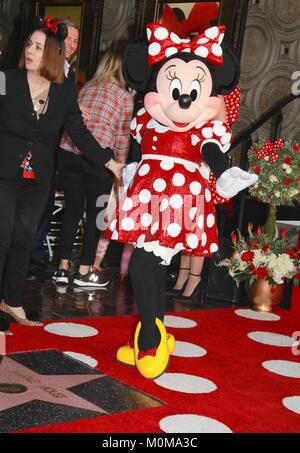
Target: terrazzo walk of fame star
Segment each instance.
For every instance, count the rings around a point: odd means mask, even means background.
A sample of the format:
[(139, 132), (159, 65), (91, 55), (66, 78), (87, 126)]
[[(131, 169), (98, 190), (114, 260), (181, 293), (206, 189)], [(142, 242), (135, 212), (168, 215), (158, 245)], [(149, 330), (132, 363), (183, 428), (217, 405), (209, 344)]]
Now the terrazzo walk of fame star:
[(0, 357), (0, 432), (6, 432), (38, 426), (49, 425), (87, 418), (99, 417), (127, 411), (160, 406), (164, 403), (96, 370), (69, 357), (57, 350), (40, 351), (12, 354)]

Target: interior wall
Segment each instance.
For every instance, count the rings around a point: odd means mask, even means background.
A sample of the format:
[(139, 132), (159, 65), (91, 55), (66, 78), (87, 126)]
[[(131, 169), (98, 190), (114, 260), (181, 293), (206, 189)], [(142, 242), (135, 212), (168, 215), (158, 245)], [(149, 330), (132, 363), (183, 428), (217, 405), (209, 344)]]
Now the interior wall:
[[(295, 71), (300, 70), (300, 4), (299, 0), (250, 0), (241, 63), (241, 76), (240, 81), (242, 97), (242, 105), (240, 118), (237, 124), (236, 132), (244, 129), (254, 120), (271, 107), (280, 99), (291, 93), (293, 82), (292, 75)], [(295, 140), (300, 141), (300, 100), (297, 99), (283, 109), (283, 121), (281, 137), (286, 140)], [(260, 128), (257, 133), (253, 135), (254, 140), (269, 138), (270, 130), (270, 123), (265, 127)]]

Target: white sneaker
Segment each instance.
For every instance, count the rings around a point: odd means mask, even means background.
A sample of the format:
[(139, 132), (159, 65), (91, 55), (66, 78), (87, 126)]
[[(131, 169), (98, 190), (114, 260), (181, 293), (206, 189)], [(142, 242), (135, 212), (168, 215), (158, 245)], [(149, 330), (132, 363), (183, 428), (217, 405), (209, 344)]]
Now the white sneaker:
[(249, 173), (243, 170), (238, 167), (233, 167), (226, 170), (218, 179), (216, 185), (216, 192), (221, 196), (225, 198), (231, 198), (241, 191), (258, 181), (258, 176), (255, 174)]

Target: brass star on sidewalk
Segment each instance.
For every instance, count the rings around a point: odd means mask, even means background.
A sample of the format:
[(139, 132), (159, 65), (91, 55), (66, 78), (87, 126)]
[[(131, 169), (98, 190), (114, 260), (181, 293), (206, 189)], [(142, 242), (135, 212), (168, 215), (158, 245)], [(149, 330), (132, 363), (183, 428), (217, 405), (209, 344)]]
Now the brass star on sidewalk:
[(4, 356), (0, 366), (0, 383), (7, 384), (7, 383), (14, 384), (18, 386), (24, 386), (28, 389), (22, 393), (13, 394), (1, 392), (0, 386), (0, 412), (34, 400), (39, 400), (48, 402), (92, 411), (103, 414), (108, 414), (106, 411), (82, 398), (68, 389), (77, 385), (94, 380), (105, 377), (103, 374), (67, 375), (41, 375), (22, 365), (14, 360)]

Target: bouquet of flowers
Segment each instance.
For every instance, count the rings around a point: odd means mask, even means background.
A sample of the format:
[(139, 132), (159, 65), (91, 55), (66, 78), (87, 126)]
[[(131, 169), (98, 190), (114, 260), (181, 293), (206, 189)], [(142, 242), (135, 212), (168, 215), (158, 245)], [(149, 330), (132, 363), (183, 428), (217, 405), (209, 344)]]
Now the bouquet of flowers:
[[(284, 280), (292, 278), (300, 272), (300, 252), (295, 250), (289, 243), (286, 238), (286, 231), (282, 229), (279, 237), (270, 238), (267, 234), (263, 233), (260, 226), (254, 234), (253, 230), (253, 225), (249, 224), (248, 229), (249, 235), (248, 239), (244, 238), (239, 231), (232, 233), (232, 239), (234, 251), (231, 257), (221, 261), (217, 266), (223, 266), (228, 268), (230, 276), (235, 279), (238, 286), (240, 282), (245, 282), (245, 288), (247, 289), (258, 279), (266, 279), (270, 285), (275, 286), (284, 283)], [(296, 278), (294, 282), (300, 282)]]
[(260, 201), (278, 206), (289, 202), (299, 194), (300, 180), (300, 149), (298, 144), (294, 142), (285, 141), (278, 139), (273, 143), (268, 140), (264, 142), (255, 143), (248, 151), (248, 157), (251, 170), (256, 173), (259, 177), (258, 181), (250, 187), (249, 191), (251, 195), (257, 198), (257, 201)]

